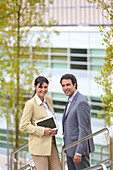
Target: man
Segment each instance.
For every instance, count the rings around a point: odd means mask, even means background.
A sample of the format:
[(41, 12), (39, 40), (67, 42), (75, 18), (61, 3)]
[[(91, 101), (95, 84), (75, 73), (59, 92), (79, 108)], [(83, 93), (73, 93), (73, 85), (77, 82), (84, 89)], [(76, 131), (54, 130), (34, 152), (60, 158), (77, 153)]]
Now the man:
[[(90, 108), (87, 101), (84, 96), (77, 91), (77, 81), (75, 76), (71, 74), (66, 74), (62, 76), (60, 82), (62, 86), (62, 88), (64, 92), (68, 98), (68, 103), (64, 111), (64, 113), (62, 119), (63, 128), (64, 142), (64, 146), (66, 146), (75, 142), (83, 138), (92, 133), (91, 127)], [(86, 168), (90, 166), (89, 159), (89, 154), (94, 151), (94, 145), (93, 140), (92, 138), (78, 144), (66, 150), (67, 160), (68, 170), (80, 170)]]

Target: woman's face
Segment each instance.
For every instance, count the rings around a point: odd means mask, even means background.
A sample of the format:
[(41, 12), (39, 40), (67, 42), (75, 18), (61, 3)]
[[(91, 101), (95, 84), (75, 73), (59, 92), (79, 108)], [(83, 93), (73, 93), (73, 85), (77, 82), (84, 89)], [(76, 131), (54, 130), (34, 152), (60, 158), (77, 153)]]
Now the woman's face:
[(40, 84), (39, 82), (36, 87), (35, 85), (34, 87), (39, 98), (43, 101), (44, 97), (48, 91), (48, 84), (45, 82), (44, 81), (41, 87), (40, 86), (39, 88)]

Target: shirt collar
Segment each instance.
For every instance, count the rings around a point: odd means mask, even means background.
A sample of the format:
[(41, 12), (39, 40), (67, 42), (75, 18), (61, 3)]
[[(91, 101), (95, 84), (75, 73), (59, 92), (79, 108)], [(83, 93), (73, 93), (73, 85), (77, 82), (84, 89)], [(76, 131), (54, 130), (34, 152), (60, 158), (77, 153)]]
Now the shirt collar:
[(73, 99), (77, 93), (77, 90), (76, 90), (73, 95), (69, 98), (68, 99), (67, 101), (70, 102), (72, 102)]
[[(39, 98), (37, 94), (34, 95), (36, 96), (34, 96), (38, 105), (41, 105), (43, 103), (40, 98)], [(46, 104), (46, 99), (44, 97), (44, 101)]]

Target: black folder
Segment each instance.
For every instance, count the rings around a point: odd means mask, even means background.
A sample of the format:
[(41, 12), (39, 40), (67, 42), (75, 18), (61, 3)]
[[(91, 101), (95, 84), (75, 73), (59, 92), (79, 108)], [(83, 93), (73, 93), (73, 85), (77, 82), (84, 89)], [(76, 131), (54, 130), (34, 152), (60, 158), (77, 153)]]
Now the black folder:
[(47, 117), (42, 119), (41, 119), (35, 122), (36, 127), (37, 126), (41, 126), (46, 128), (50, 128), (54, 130), (58, 129), (58, 127), (56, 121), (54, 117)]

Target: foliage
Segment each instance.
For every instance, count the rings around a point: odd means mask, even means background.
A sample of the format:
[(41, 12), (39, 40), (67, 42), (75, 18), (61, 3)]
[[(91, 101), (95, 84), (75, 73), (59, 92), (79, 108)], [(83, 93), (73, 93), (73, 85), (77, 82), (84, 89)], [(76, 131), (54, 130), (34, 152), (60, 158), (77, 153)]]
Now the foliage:
[(1, 76), (2, 74), (0, 71), (0, 102), (1, 102), (5, 101), (3, 100), (6, 99), (6, 93), (4, 89), (3, 88), (4, 82), (5, 84), (5, 79)]
[[(19, 124), (25, 100), (26, 100), (26, 96), (31, 96), (33, 89), (32, 90), (34, 77), (36, 77), (40, 73), (38, 69), (38, 63), (37, 59), (43, 56), (42, 47), (43, 45), (44, 49), (48, 47), (50, 34), (46, 29), (52, 25), (52, 23), (57, 24), (54, 20), (50, 18), (47, 27), (46, 19), (44, 22), (44, 15), (48, 12), (46, 9), (46, 0), (1, 0), (0, 3), (0, 61), (0, 70), (2, 70), (0, 77), (4, 77), (4, 79), (1, 79), (1, 85), (7, 94), (9, 99), (8, 104), (8, 112), (7, 117), (10, 128), (14, 133), (12, 137), (11, 135), (10, 141), (13, 145), (13, 148), (18, 148), (20, 143), (22, 146), (23, 139), (20, 139), (19, 133)], [(38, 29), (41, 25), (40, 32), (36, 33), (34, 30), (34, 26), (38, 26)], [(6, 102), (2, 103), (3, 112), (5, 113), (5, 109)], [(18, 168), (15, 166), (15, 170)], [(49, 2), (52, 3), (52, 1)]]
[(105, 119), (105, 125), (106, 125), (110, 126), (112, 122), (111, 121), (111, 117), (113, 117), (113, 82), (113, 0), (105, 1), (107, 0), (95, 0), (91, 1), (88, 2), (92, 3), (96, 3), (98, 8), (101, 9), (102, 13), (107, 20), (110, 25), (106, 25), (106, 27), (102, 26), (100, 26), (100, 31), (103, 38), (104, 43), (102, 44), (106, 46), (105, 52), (106, 50), (106, 55), (104, 59), (105, 61), (102, 69), (100, 69), (100, 76), (99, 74), (96, 78), (95, 76), (95, 81), (102, 86), (104, 93), (105, 94), (101, 95), (102, 105), (104, 113)]

